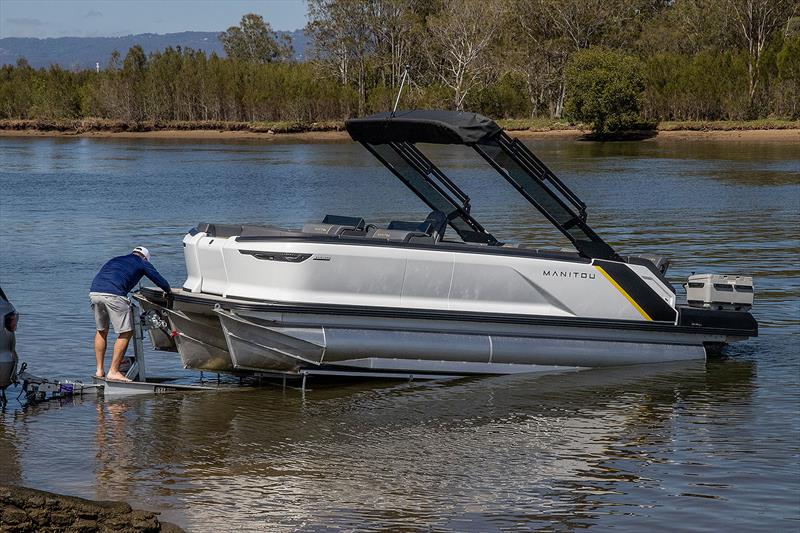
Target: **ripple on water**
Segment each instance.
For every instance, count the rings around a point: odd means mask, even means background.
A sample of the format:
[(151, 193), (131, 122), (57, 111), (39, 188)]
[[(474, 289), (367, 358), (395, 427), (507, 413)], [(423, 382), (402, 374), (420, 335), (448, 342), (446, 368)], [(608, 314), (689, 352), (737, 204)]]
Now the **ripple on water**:
[[(675, 259), (669, 277), (677, 285), (693, 271), (755, 275), (762, 337), (729, 347), (725, 356), (704, 364), (656, 365), (543, 376), (505, 376), (436, 383), (316, 383), (306, 396), (269, 388), (230, 393), (79, 401), (0, 413), (0, 480), (95, 498), (122, 498), (195, 530), (426, 530), (449, 531), (614, 529), (632, 531), (663, 529), (723, 530), (792, 529), (799, 521), (800, 356), (796, 347), (800, 324), (800, 278), (797, 266), (800, 189), (796, 173), (800, 152), (796, 146), (704, 143), (586, 143), (538, 140), (533, 148), (587, 201), (591, 223), (624, 253), (662, 253)], [(184, 277), (181, 232), (200, 221), (272, 223), (294, 227), (327, 213), (355, 213), (376, 221), (425, 216), (427, 210), (354, 145), (264, 145), (249, 143), (2, 139), (0, 154), (0, 247), (1, 282), (21, 311), (19, 347), (24, 359), (41, 374), (80, 376), (91, 366), (91, 319), (85, 294), (93, 273), (110, 254), (127, 252), (133, 244), (149, 244), (157, 267), (173, 282)], [(463, 154), (436, 150), (463, 180), (479, 218), (493, 222), (501, 238), (559, 248), (565, 243), (506, 187), (482, 172)], [(174, 355), (148, 353), (152, 372), (176, 375), (182, 372)]]

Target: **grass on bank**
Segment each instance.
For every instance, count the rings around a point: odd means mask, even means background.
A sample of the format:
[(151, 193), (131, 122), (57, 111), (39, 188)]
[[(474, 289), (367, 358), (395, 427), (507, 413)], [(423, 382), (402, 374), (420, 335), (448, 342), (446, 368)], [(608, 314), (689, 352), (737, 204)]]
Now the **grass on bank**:
[(237, 131), (261, 133), (294, 133), (322, 131), (339, 131), (344, 129), (344, 123), (340, 121), (330, 121), (307, 123), (294, 121), (258, 122), (214, 121), (152, 121), (132, 122), (108, 119), (88, 118), (84, 119), (0, 119), (0, 130), (17, 130), (54, 131), (68, 133), (109, 132), (138, 132), (175, 130), (180, 131)]
[[(634, 129), (641, 130), (674, 131), (725, 131), (748, 130), (773, 130), (800, 129), (800, 120), (776, 119), (758, 119), (753, 120), (699, 121), (663, 121), (654, 125), (645, 123), (639, 125)], [(549, 131), (572, 130), (588, 131), (592, 129), (590, 124), (577, 123), (554, 119), (544, 118), (533, 118), (531, 119), (502, 119), (497, 121), (499, 125), (508, 131)]]
[(572, 123), (565, 120), (542, 117), (535, 118), (513, 119), (500, 119), (496, 121), (501, 127), (507, 131), (528, 131), (541, 132), (552, 131), (575, 130), (590, 130), (592, 126), (579, 123)]
[[(308, 123), (296, 121), (256, 122), (212, 121), (153, 121), (133, 122), (105, 119), (88, 118), (84, 119), (0, 119), (0, 130), (14, 130), (51, 131), (67, 133), (114, 132), (181, 131), (237, 131), (257, 133), (290, 133), (342, 131), (344, 127), (344, 121), (327, 121)], [(655, 131), (715, 131), (800, 129), (800, 120), (772, 119), (760, 119), (748, 121), (666, 121), (658, 123), (655, 127)], [(592, 129), (590, 125), (549, 118), (528, 118), (524, 119), (501, 119), (496, 122), (507, 131), (529, 131), (538, 132), (576, 130), (588, 132)], [(639, 129), (652, 131), (653, 125), (642, 125)]]
[(774, 119), (757, 119), (759, 120), (738, 121), (734, 120), (726, 121), (664, 121), (659, 123), (656, 129), (659, 131), (724, 131), (747, 130), (775, 130), (800, 129), (800, 120)]

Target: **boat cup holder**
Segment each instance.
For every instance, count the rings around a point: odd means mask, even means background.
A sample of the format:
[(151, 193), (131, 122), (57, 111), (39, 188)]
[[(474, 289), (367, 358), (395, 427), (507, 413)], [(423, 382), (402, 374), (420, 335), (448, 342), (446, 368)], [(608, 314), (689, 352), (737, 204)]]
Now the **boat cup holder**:
[(747, 276), (720, 275), (714, 274), (698, 274), (689, 276), (688, 281), (685, 286), (689, 306), (716, 310), (739, 311), (750, 311), (754, 300), (753, 277)]

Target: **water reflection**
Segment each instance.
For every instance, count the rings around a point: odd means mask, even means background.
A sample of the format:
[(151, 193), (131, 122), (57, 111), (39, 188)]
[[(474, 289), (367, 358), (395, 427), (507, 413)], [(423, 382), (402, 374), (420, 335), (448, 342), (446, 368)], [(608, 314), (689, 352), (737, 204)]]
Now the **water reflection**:
[(136, 456), (136, 442), (129, 434), (134, 431), (134, 424), (127, 422), (132, 413), (128, 413), (130, 406), (126, 401), (96, 402), (97, 419), (95, 431), (96, 435), (96, 452), (94, 469), (97, 486), (97, 492), (101, 494), (119, 494), (121, 499), (126, 500), (131, 498), (131, 473), (141, 468)]
[(705, 365), (701, 363), (659, 365), (590, 371), (543, 377), (513, 376), (432, 384), (364, 384), (317, 388), (305, 396), (275, 389), (100, 402), (96, 407), (95, 477), (98, 492), (109, 497), (138, 501), (144, 496), (160, 508), (178, 507), (190, 528), (214, 522), (252, 530), (264, 526), (294, 529), (307, 524), (323, 524), (327, 515), (343, 528), (391, 529), (410, 524), (459, 529), (449, 522), (453, 515), (498, 529), (515, 523), (560, 525), (569, 528), (592, 522), (606, 495), (620, 494), (647, 481), (643, 470), (654, 462), (663, 462), (670, 442), (676, 440), (675, 415), (702, 417), (709, 401), (717, 405), (734, 401), (745, 412), (753, 390), (754, 366), (753, 362), (724, 360)]
[(19, 483), (22, 478), (18, 455), (17, 444), (21, 436), (17, 434), (17, 429), (13, 422), (14, 415), (3, 408), (0, 412), (0, 484), (12, 484)]

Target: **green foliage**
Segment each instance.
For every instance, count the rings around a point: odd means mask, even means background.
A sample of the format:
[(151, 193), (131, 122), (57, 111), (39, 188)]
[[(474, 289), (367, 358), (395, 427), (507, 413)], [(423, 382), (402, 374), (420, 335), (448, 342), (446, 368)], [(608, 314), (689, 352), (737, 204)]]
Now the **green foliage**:
[(580, 51), (573, 55), (566, 68), (566, 81), (568, 89), (566, 101), (566, 112), (574, 120), (592, 124), (593, 132), (601, 136), (631, 128), (641, 122), (640, 109), (640, 99), (644, 86), (640, 63), (636, 58), (607, 49), (592, 48)]
[(6, 64), (0, 71), (0, 116), (11, 118), (19, 118), (23, 119), (30, 118), (29, 112), (33, 102), (31, 89), (36, 71), (31, 68), (25, 60), (17, 61), (17, 68)]
[(716, 121), (663, 121), (659, 123), (657, 129), (660, 131), (732, 131), (755, 130), (771, 130), (800, 129), (800, 120), (768, 119), (759, 119), (757, 120), (744, 120), (738, 121), (734, 120)]
[(780, 79), (800, 82), (800, 34), (798, 34), (786, 39), (781, 50), (777, 55), (777, 66)]
[(530, 101), (526, 95), (525, 81), (520, 73), (509, 72), (498, 79), (493, 83), (489, 84), (481, 91), (467, 97), (467, 109), (479, 109), (487, 115), (498, 119), (530, 116), (532, 111)]
[[(778, 104), (783, 114), (792, 118), (800, 118), (800, 29), (798, 33), (785, 39), (782, 47), (776, 56), (776, 63), (780, 93)], [(797, 25), (800, 26), (800, 18)]]
[[(399, 108), (462, 108), (507, 121), (515, 127), (561, 128), (565, 111), (575, 121), (590, 123), (598, 133), (614, 132), (647, 121), (693, 121), (701, 125), (720, 120), (800, 118), (800, 17), (792, 18), (791, 0), (480, 0), (307, 0), (309, 12), (307, 32), (314, 40), (307, 62), (288, 61), (292, 50), (259, 15), (250, 14), (219, 36), (229, 57), (224, 58), (189, 49), (170, 48), (147, 55), (139, 45), (122, 54), (113, 52), (104, 71), (69, 71), (58, 68), (34, 69), (24, 60), (0, 68), (0, 119), (31, 121), (40, 124), (87, 121), (104, 127), (141, 129), (164, 123), (180, 126), (246, 128), (290, 130), (313, 123), (339, 123), (348, 117), (391, 110), (407, 65), (411, 76), (400, 100)], [(742, 24), (741, 16), (753, 17), (753, 25)]]
[(313, 122), (324, 120), (338, 120), (349, 115), (355, 99), (351, 90), (330, 79), (319, 79), (314, 63), (278, 63), (258, 64), (218, 57), (189, 49), (178, 50), (170, 48), (145, 58), (137, 46), (127, 53), (121, 70), (109, 69), (96, 73), (92, 71), (72, 72), (57, 68), (34, 70), (27, 66), (17, 67), (5, 66), (0, 69), (0, 118), (15, 119), (70, 118), (92, 117), (130, 122), (157, 121), (274, 121)]
[(696, 120), (743, 119), (748, 107), (748, 85), (746, 60), (742, 52), (722, 52), (707, 50), (693, 55), (670, 53), (655, 54), (646, 60), (644, 68), (645, 88), (642, 107), (644, 118), (651, 120)]
[(272, 29), (269, 23), (266, 23), (260, 15), (251, 13), (243, 16), (239, 26), (232, 26), (218, 36), (228, 57), (239, 60), (257, 63), (267, 63), (291, 57), (292, 53), (291, 45), (284, 39), (279, 39), (276, 33)]

